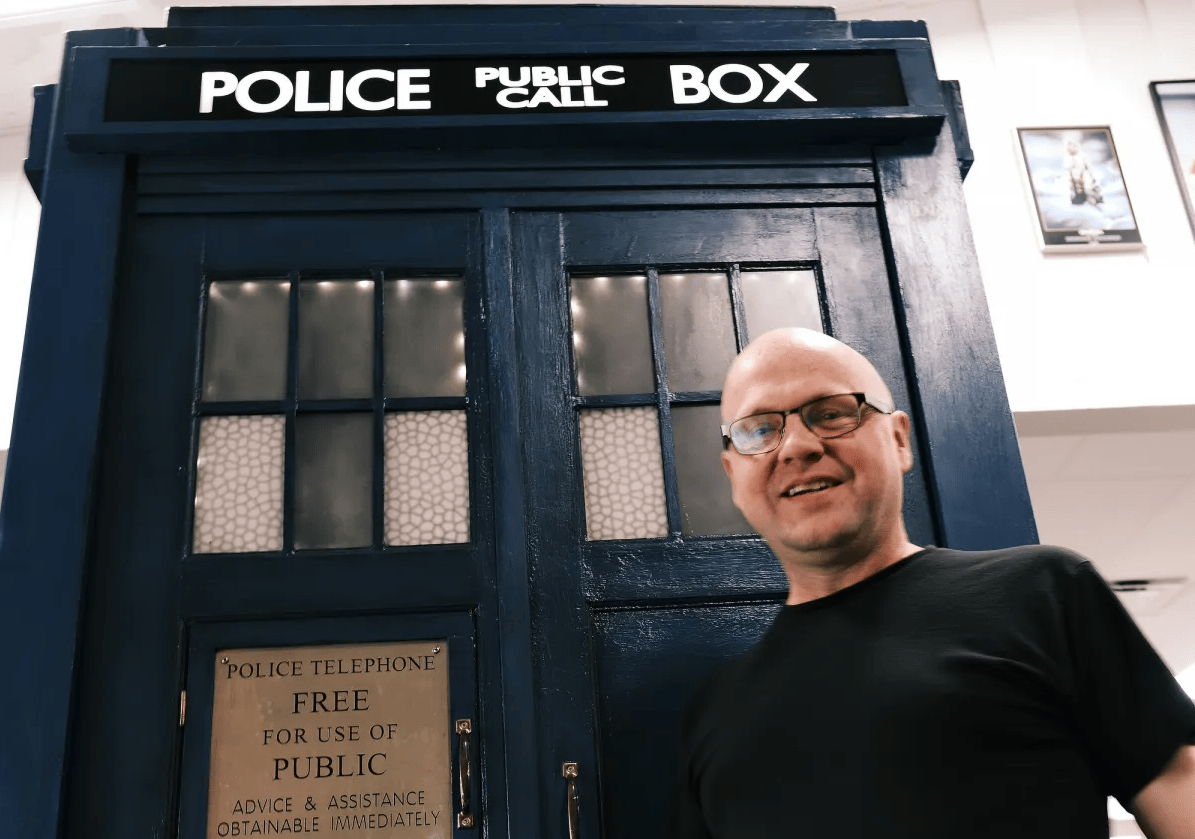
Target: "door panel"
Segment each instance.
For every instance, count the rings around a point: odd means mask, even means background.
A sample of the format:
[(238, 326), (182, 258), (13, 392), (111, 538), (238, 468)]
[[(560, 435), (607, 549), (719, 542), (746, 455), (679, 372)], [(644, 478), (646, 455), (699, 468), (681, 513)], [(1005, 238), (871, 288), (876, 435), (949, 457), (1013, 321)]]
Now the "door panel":
[[(214, 620), (250, 627), (262, 619), (303, 616), (291, 629), (259, 640), (249, 629), (231, 643), (245, 646), (402, 640), (408, 630), (420, 638), (447, 637), (447, 629), (412, 627), (410, 614), (458, 616), (471, 625), (453, 662), (469, 677), (453, 676), (452, 712), (473, 719), (487, 778), (501, 789), (501, 742), (498, 661), (491, 651), (497, 637), (491, 478), (485, 405), (489, 351), (481, 314), (480, 225), (475, 213), (265, 216), (261, 217), (138, 216), (130, 222), (114, 314), (113, 342), (96, 491), (98, 503), (84, 614), (64, 836), (172, 835), (175, 827), (180, 747), (179, 702), (191, 629)], [(280, 540), (206, 552), (195, 527), (196, 472), (205, 469), (203, 424), (210, 420), (251, 420), (272, 419), (282, 435), (273, 457), (282, 477)], [(441, 282), (441, 274), (463, 284), (463, 355), (468, 378), (460, 395), (390, 396), (383, 391), (386, 282)], [(284, 292), (285, 382), (281, 392), (221, 391), (217, 398), (204, 400), (204, 312), (214, 284), (236, 284), (243, 293), (261, 279), (292, 286)], [(376, 335), (362, 394), (317, 393), (309, 399), (299, 387), (302, 315), (298, 293), (328, 283), (367, 285), (376, 305), (366, 322)], [(465, 462), (467, 526), (392, 539), (385, 529), (387, 498), (395, 491), (385, 452), (412, 453), (431, 475), (444, 463)], [(295, 442), (306, 418), (333, 419), (351, 417), (359, 463), (349, 479), (368, 489), (346, 517), (357, 522), (349, 547), (303, 547), (300, 494), (306, 468), (308, 488), (342, 480), (346, 463), (326, 439), (309, 452)], [(346, 511), (326, 507), (318, 511), (325, 541), (339, 545)], [(393, 417), (408, 417), (424, 438), (419, 446), (386, 437)], [(254, 459), (223, 476), (212, 497), (218, 500), (240, 476), (252, 481), (264, 467)], [(230, 365), (249, 364), (258, 348), (250, 341), (226, 354)], [(464, 415), (444, 443), (436, 411)], [(192, 721), (205, 711), (192, 702)], [(236, 502), (230, 515), (252, 504)], [(188, 742), (203, 738), (200, 725)]]
[[(677, 278), (713, 275), (728, 286), (726, 302), (739, 348), (750, 338), (741, 275), (815, 284), (822, 328), (871, 355), (902, 409), (910, 406), (896, 334), (894, 309), (874, 207), (767, 209), (538, 213), (516, 215), (515, 252), (521, 322), (536, 326), (523, 332), (521, 367), (539, 373), (529, 380), (524, 420), (538, 430), (526, 454), (532, 505), (529, 514), (540, 725), (540, 769), (544, 836), (567, 836), (561, 763), (579, 763), (582, 836), (658, 837), (671, 787), (679, 716), (689, 695), (720, 663), (745, 649), (763, 632), (788, 588), (783, 573), (763, 541), (751, 534), (694, 536), (682, 501), (702, 453), (676, 450), (695, 433), (674, 417), (682, 411), (718, 404), (719, 392), (674, 389), (665, 348), (662, 284)], [(643, 303), (624, 304), (617, 317), (649, 319), (655, 392), (594, 394), (579, 388), (571, 362), (589, 336), (572, 330), (601, 307), (587, 307), (593, 294), (569, 295), (577, 276), (644, 285)], [(646, 538), (632, 528), (625, 538), (594, 538), (593, 504), (586, 501), (597, 475), (617, 472), (620, 460), (647, 457), (656, 445), (668, 523), (660, 534)], [(915, 470), (906, 483), (905, 509), (912, 540), (931, 543), (933, 532), (923, 474)], [(605, 458), (594, 454), (593, 416), (608, 412)], [(716, 422), (710, 422), (707, 456), (714, 478), (719, 448)], [(615, 476), (609, 495), (633, 497)], [(658, 428), (658, 444), (642, 423), (646, 417)], [(622, 498), (629, 509), (647, 503)], [(721, 532), (736, 532), (731, 522)]]

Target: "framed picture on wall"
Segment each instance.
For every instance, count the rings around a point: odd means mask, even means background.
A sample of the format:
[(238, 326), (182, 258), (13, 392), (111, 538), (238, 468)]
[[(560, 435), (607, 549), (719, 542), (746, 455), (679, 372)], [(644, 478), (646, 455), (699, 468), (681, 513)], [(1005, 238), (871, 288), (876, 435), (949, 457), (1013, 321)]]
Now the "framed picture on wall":
[(1189, 220), (1195, 232), (1195, 80), (1152, 82), (1150, 86), (1151, 93), (1184, 201)]
[(1121, 170), (1110, 127), (1016, 128), (1018, 147), (1022, 157), (1025, 180), (1036, 210), (1039, 245), (1047, 252), (1102, 251), (1140, 249), (1143, 245)]

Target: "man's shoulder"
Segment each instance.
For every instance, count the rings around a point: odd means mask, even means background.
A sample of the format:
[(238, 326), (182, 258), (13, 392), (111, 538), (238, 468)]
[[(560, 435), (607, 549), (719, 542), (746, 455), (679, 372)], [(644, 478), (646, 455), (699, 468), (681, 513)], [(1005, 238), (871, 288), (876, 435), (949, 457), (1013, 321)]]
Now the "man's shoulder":
[(968, 573), (995, 578), (1013, 578), (1025, 575), (1045, 575), (1063, 578), (1072, 576), (1090, 567), (1090, 562), (1083, 556), (1069, 549), (1051, 545), (1024, 545), (983, 551), (967, 551), (943, 548), (930, 548), (923, 559), (927, 570), (940, 573)]

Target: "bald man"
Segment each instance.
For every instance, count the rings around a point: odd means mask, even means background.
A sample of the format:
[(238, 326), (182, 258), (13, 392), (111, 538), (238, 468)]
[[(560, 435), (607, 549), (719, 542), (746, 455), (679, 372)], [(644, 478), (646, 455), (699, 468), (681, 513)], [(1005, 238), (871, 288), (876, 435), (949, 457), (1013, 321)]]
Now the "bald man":
[(1131, 809), (1152, 839), (1195, 839), (1195, 708), (1088, 561), (1066, 550), (1036, 546), (972, 553), (913, 545), (901, 514), (903, 477), (913, 463), (909, 421), (872, 365), (855, 350), (818, 332), (788, 328), (767, 333), (749, 345), (731, 366), (722, 394), (723, 463), (736, 505), (774, 551), (790, 582), (786, 604), (762, 640), (701, 688), (685, 717), (670, 831), (676, 839), (792, 837), (879, 839), (1108, 837), (1106, 797), (1112, 794)]

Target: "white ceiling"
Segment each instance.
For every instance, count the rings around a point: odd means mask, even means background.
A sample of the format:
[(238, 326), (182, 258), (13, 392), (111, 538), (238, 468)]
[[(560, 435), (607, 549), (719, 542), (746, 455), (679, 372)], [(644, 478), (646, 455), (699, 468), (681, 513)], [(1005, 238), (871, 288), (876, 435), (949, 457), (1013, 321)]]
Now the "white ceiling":
[[(1195, 577), (1195, 407), (1018, 415), (1017, 419), (1025, 465), (1042, 541), (1069, 546), (1089, 556), (1108, 579)], [(63, 33), (73, 29), (163, 26), (169, 0), (121, 0), (64, 8), (65, 0), (0, 0), (0, 134), (25, 134), (30, 119), (32, 86), (56, 82), (61, 60)], [(1156, 614), (1137, 613), (1139, 622), (1171, 666), (1178, 670), (1195, 664), (1195, 585), (1188, 584)], [(259, 0), (243, 3), (216, 0), (188, 5), (312, 5), (311, 0)], [(849, 0), (835, 3), (840, 18), (848, 18), (852, 8), (873, 10), (883, 3), (876, 0)], [(375, 3), (379, 0), (355, 0), (354, 5)]]

